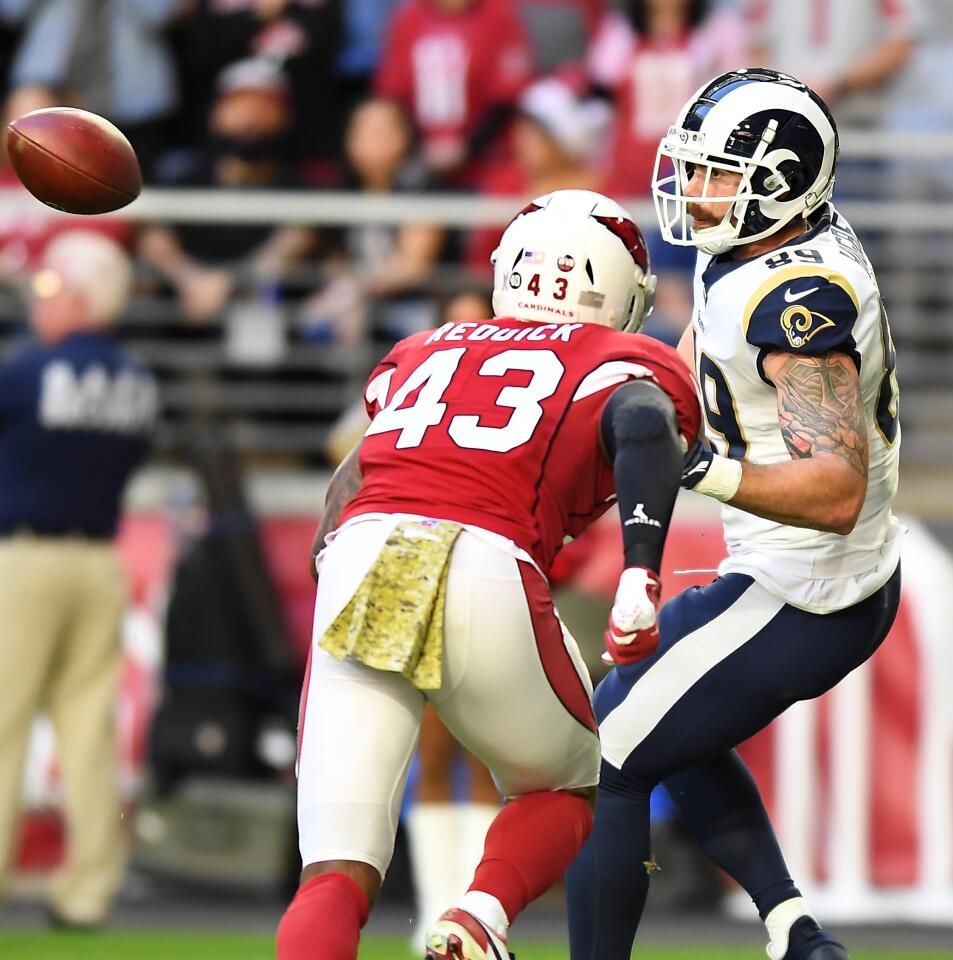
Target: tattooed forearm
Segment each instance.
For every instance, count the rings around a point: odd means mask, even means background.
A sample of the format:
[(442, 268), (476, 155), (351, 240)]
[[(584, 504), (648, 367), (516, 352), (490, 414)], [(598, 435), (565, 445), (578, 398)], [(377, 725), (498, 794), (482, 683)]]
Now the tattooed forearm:
[(865, 414), (856, 368), (847, 355), (836, 353), (815, 357), (786, 354), (772, 356), (773, 363), (764, 365), (777, 389), (780, 428), (788, 450), (794, 459), (810, 458), (823, 453), (833, 454), (843, 459), (857, 475), (866, 480), (868, 464), (868, 446)]
[(359, 458), (360, 445), (357, 445), (339, 466), (333, 476), (329, 485), (325, 501), (325, 507), (320, 523), (313, 540), (311, 552), (311, 573), (315, 578), (314, 559), (324, 547), (326, 536), (337, 527), (345, 507), (361, 488), (363, 479), (360, 471)]

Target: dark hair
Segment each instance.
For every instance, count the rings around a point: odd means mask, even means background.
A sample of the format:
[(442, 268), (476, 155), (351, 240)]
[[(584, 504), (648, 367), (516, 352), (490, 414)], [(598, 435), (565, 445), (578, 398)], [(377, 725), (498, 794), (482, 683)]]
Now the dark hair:
[(420, 143), (419, 132), (413, 117), (400, 101), (391, 97), (379, 95), (370, 95), (358, 101), (351, 109), (346, 120), (344, 134), (340, 139), (338, 146), (338, 166), (340, 173), (336, 185), (339, 189), (360, 189), (360, 179), (356, 171), (351, 165), (347, 150), (348, 133), (358, 114), (368, 106), (374, 104), (383, 105), (391, 109), (406, 134), (408, 143), (407, 152), (407, 160), (413, 158), (418, 152)]
[(492, 314), (492, 286), (476, 281), (467, 281), (457, 286), (444, 289), (436, 299), (436, 308), (437, 322), (442, 324), (450, 306), (459, 298), (470, 296), (484, 300), (489, 308), (489, 313)]
[[(646, 0), (626, 0), (622, 7), (623, 11), (628, 18), (634, 29), (640, 33), (645, 33), (648, 28), (648, 13)], [(709, 13), (711, 5), (710, 0), (688, 0), (686, 13), (687, 21), (687, 27), (693, 29), (700, 25)]]

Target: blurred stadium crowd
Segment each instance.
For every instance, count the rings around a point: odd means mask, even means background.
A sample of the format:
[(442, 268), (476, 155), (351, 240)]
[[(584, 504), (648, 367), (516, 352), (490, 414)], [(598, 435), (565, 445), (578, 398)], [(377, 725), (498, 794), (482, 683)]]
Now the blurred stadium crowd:
[[(647, 198), (658, 139), (689, 94), (706, 78), (739, 64), (766, 64), (798, 75), (829, 100), (843, 129), (892, 136), (948, 128), (953, 109), (943, 58), (953, 47), (953, 13), (941, 0), (829, 0), (809, 4), (795, 16), (784, 0), (291, 0), (0, 0), (0, 54), (8, 120), (37, 107), (66, 103), (102, 113), (125, 130), (137, 151), (149, 186), (314, 192), (345, 190), (372, 197), (452, 192), (513, 198), (513, 206), (556, 187), (587, 187), (628, 199)], [(114, 218), (93, 223), (125, 244), (139, 266), (130, 330), (168, 387), (162, 400), (167, 425), (201, 408), (247, 415), (243, 445), (257, 451), (297, 451), (321, 459), (328, 425), (385, 343), (431, 324), (448, 295), (486, 290), (498, 227), (464, 231), (435, 223), (312, 225), (135, 222)], [(941, 159), (910, 176), (909, 161), (879, 159), (875, 148), (868, 157), (846, 157), (838, 197), (930, 196), (951, 187)], [(29, 272), (52, 233), (73, 226), (69, 221), (49, 222), (19, 206), (0, 220), (0, 276), (9, 291)], [(678, 336), (688, 312), (691, 258), (661, 243), (643, 216), (662, 281), (650, 332), (669, 341)], [(183, 368), (214, 372), (215, 397), (182, 376)], [(9, 298), (0, 310), (6, 333), (15, 330), (17, 303)], [(330, 390), (301, 392), (317, 373)], [(16, 182), (4, 165), (0, 185)], [(266, 371), (285, 386), (277, 393)]]

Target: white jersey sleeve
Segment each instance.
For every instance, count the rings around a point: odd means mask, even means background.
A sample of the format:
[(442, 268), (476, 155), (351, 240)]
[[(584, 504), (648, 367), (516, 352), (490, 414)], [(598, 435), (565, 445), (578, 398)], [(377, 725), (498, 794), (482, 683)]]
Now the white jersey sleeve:
[(857, 365), (867, 418), (869, 449), (868, 489), (855, 530), (844, 536), (780, 524), (726, 505), (722, 510), (729, 556), (722, 571), (746, 572), (793, 606), (826, 613), (861, 601), (890, 578), (899, 559), (899, 527), (890, 510), (897, 486), (900, 436), (895, 356), (887, 319), (872, 268), (855, 233), (831, 205), (813, 229), (784, 246), (752, 260), (700, 257), (695, 279), (695, 366), (704, 401), (708, 439), (720, 454), (756, 463), (782, 462), (791, 456), (779, 427), (776, 390), (764, 373), (763, 360), (772, 351), (809, 355), (842, 352)]

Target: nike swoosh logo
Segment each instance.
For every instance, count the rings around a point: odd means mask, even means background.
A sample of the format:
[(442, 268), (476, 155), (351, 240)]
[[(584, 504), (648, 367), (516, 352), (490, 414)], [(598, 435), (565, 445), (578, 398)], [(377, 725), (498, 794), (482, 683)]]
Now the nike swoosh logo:
[(701, 463), (696, 465), (684, 474), (685, 477), (689, 477), (698, 472), (703, 472), (708, 470), (709, 464), (707, 463)]
[(797, 293), (793, 293), (793, 291), (789, 289), (784, 292), (784, 300), (788, 303), (792, 303), (820, 289), (820, 287), (819, 286)]

